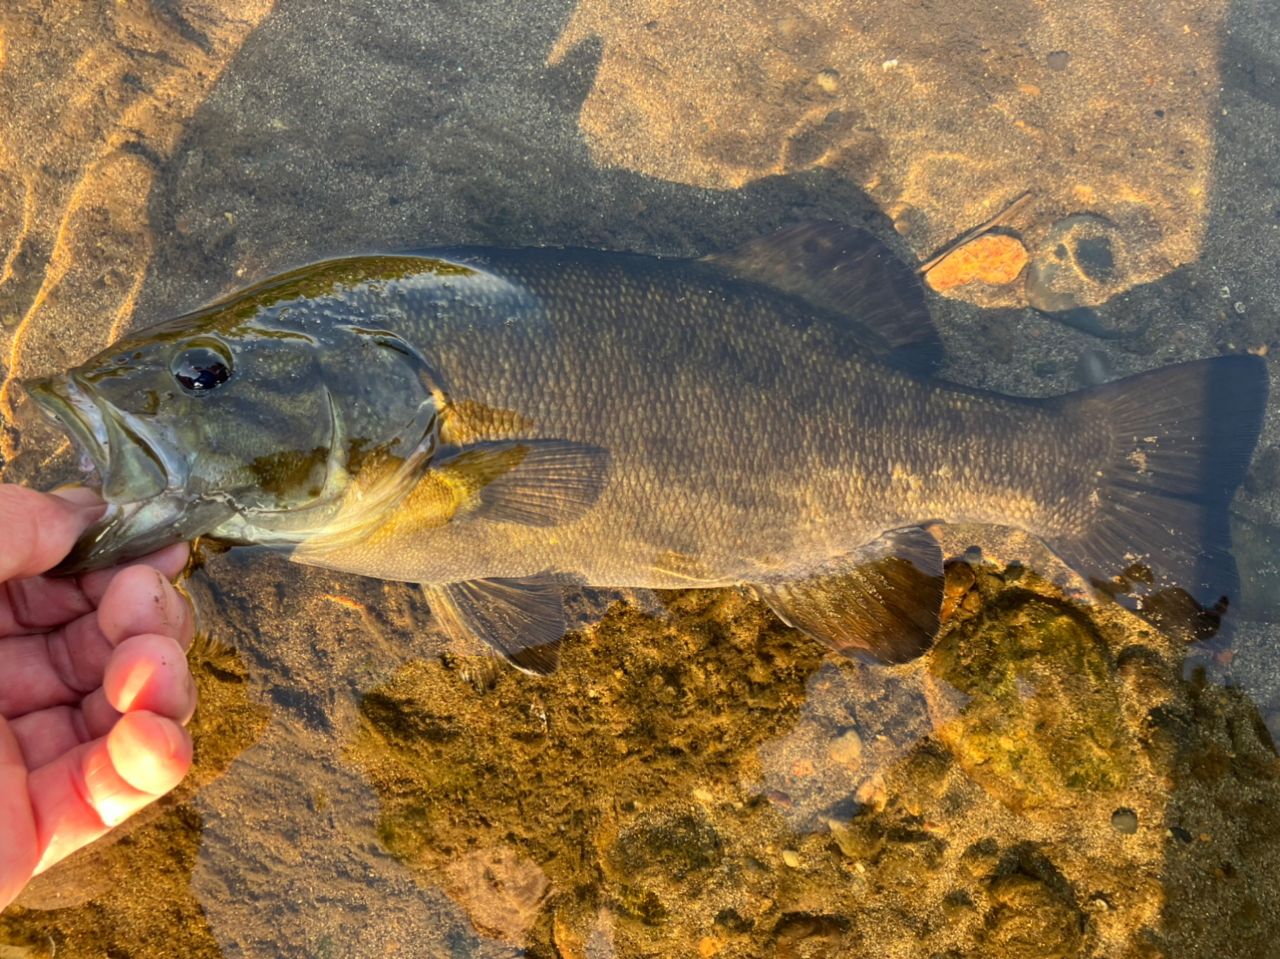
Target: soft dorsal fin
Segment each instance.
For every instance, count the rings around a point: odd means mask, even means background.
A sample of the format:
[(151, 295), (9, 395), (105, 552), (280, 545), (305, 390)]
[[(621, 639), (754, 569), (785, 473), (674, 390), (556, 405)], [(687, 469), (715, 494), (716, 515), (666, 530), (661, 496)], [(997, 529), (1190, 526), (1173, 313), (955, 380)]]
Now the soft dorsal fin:
[(726, 252), (709, 255), (702, 260), (800, 298), (820, 308), (848, 317), (865, 337), (867, 347), (887, 363), (919, 375), (932, 375), (943, 359), (942, 341), (927, 309), (923, 287), (916, 273), (883, 243), (868, 231), (833, 221), (814, 221), (787, 227)]
[(547, 675), (555, 671), (559, 662), (559, 647), (566, 630), (566, 624), (561, 586), (547, 574), (519, 579), (500, 578), (445, 584), (424, 584), (422, 588), (432, 612), (438, 617), (446, 632), (458, 639), (473, 637), (480, 639), (504, 656), (509, 663), (524, 672), (536, 675)]
[(783, 621), (811, 635), (842, 655), (867, 653), (884, 663), (902, 663), (917, 658), (931, 647), (940, 628), (944, 583), (943, 557), (940, 546), (930, 533), (918, 526), (888, 532), (838, 561), (833, 567), (800, 581), (756, 586), (757, 591)]

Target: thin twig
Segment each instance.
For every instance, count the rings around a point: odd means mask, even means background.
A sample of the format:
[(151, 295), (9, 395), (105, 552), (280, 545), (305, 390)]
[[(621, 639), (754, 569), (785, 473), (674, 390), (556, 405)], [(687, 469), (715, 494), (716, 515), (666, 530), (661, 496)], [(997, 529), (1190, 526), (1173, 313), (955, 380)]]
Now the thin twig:
[(941, 252), (918, 268), (917, 274), (925, 274), (952, 252), (959, 247), (996, 227), (1026, 206), (1034, 199), (1034, 192), (1026, 191), (1017, 198), (994, 217), (980, 225), (970, 230), (949, 245)]

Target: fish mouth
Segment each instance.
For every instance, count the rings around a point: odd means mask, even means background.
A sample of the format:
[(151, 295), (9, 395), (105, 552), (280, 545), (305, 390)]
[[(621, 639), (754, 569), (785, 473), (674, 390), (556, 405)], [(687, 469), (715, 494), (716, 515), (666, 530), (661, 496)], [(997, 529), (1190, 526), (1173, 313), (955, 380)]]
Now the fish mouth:
[(101, 486), (109, 472), (110, 457), (105, 422), (100, 408), (69, 374), (66, 378), (43, 377), (24, 381), (23, 387), (45, 416), (66, 433), (81, 456), (81, 469), (85, 473), (86, 485)]
[(50, 573), (60, 575), (82, 572), (133, 559), (189, 537), (186, 523), (180, 522), (189, 511), (185, 493), (188, 468), (180, 455), (137, 418), (96, 397), (95, 392), (73, 372), (59, 376), (27, 380), (23, 386), (42, 412), (69, 436), (92, 467), (86, 478), (93, 486), (94, 472), (101, 485), (100, 495), (109, 503), (106, 513), (81, 536), (69, 555)]

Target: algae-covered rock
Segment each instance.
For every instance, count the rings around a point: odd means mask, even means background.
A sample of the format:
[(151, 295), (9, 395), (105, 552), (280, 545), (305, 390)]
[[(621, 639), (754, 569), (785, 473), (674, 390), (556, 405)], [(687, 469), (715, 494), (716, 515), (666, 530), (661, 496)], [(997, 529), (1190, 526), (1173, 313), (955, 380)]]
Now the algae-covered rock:
[[(605, 936), (621, 954), (646, 954), (661, 945), (692, 955), (704, 939), (764, 936), (779, 922), (787, 896), (778, 878), (783, 823), (771, 802), (743, 791), (742, 783), (756, 781), (755, 747), (793, 726), (806, 697), (805, 682), (821, 663), (821, 649), (736, 593), (695, 592), (670, 597), (670, 619), (665, 622), (619, 607), (585, 639), (568, 642), (559, 674), (546, 680), (503, 671), (490, 688), (478, 688), (453, 659), (409, 663), (362, 698), (360, 728), (348, 751), (383, 800), (377, 827), (380, 841), (431, 885), (442, 885), (482, 925), (509, 939), (523, 921), (532, 948), (554, 945), (562, 955), (586, 955), (593, 936)], [(491, 856), (499, 848), (504, 870), (518, 863), (524, 893), (513, 903), (457, 864)], [(539, 891), (547, 893), (548, 909), (531, 918), (526, 909)], [(827, 868), (835, 875), (835, 856), (826, 856)]]
[(1069, 801), (1068, 792), (1102, 792), (1123, 788), (1129, 779), (1130, 744), (1124, 731), (1118, 694), (1113, 682), (1115, 667), (1107, 645), (1081, 612), (1033, 594), (1012, 591), (976, 619), (950, 632), (932, 653), (931, 674), (971, 697), (956, 720), (944, 724), (936, 731), (971, 777), (1012, 809), (1022, 811)]
[(1025, 874), (1015, 874), (1002, 877), (991, 884), (989, 894), (995, 905), (988, 914), (982, 940), (988, 955), (998, 954), (1013, 959), (1072, 959), (1083, 954), (1083, 915), (1043, 882)]

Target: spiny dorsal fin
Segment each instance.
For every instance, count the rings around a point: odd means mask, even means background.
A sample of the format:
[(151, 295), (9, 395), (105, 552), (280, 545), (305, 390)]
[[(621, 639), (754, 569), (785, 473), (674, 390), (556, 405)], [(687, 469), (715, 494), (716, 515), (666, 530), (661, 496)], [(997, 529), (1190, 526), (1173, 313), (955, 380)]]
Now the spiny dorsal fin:
[(865, 652), (884, 663), (903, 663), (918, 657), (930, 648), (941, 626), (944, 575), (942, 550), (930, 533), (918, 527), (890, 531), (838, 561), (833, 567), (803, 580), (756, 586), (757, 591), (783, 621), (809, 634), (844, 656)]
[(806, 300), (815, 306), (847, 317), (866, 335), (868, 348), (887, 363), (919, 375), (932, 375), (940, 365), (943, 355), (941, 339), (927, 309), (923, 288), (916, 273), (872, 233), (833, 221), (815, 221), (788, 227), (723, 253), (709, 255), (702, 260)]

